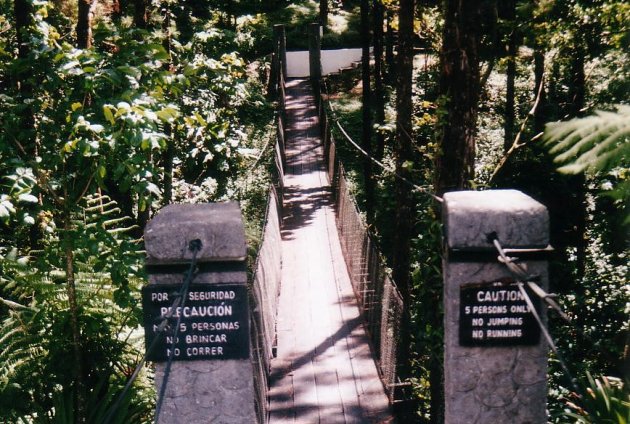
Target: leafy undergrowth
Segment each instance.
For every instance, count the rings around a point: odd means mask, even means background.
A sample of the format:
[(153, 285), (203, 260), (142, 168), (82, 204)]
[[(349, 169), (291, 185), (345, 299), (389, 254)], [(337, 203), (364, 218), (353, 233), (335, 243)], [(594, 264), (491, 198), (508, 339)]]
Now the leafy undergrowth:
[[(556, 358), (550, 357), (549, 384), (549, 408), (551, 421), (559, 423), (569, 420), (584, 423), (627, 423), (630, 405), (628, 386), (619, 370), (629, 323), (628, 316), (627, 254), (622, 240), (624, 216), (619, 215), (620, 202), (613, 189), (625, 180), (619, 167), (606, 175), (591, 175), (586, 179), (587, 193), (582, 208), (586, 207), (586, 227), (583, 236), (587, 241), (584, 276), (576, 278), (577, 251), (557, 236), (565, 224), (566, 206), (545, 201), (550, 196), (558, 197), (558, 192), (569, 194), (572, 182), (554, 171), (551, 160), (535, 141), (531, 123), (525, 127), (521, 140), (524, 144), (493, 177), (503, 155), (503, 121), (505, 90), (504, 64), (500, 63), (490, 76), (480, 107), (478, 126), (478, 149), (476, 161), (476, 189), (499, 188), (518, 188), (546, 203), (552, 215), (552, 235), (559, 251), (551, 266), (552, 289), (559, 293), (562, 307), (574, 319), (572, 324), (561, 323), (553, 315), (550, 320), (550, 328), (559, 348), (575, 375), (579, 377), (585, 394), (580, 396), (572, 392)], [(413, 361), (415, 369), (412, 379), (416, 397), (421, 405), (418, 414), (428, 420), (426, 405), (430, 400), (428, 373), (430, 361), (441, 354), (441, 329), (429, 322), (430, 318), (423, 316), (427, 299), (433, 304), (440, 304), (441, 271), (439, 246), (441, 238), (441, 230), (434, 207), (424, 197), (417, 197), (416, 233), (412, 242), (414, 254), (413, 273), (414, 297), (418, 303), (414, 307), (415, 346), (422, 347)], [(414, 129), (419, 152), (412, 165), (419, 185), (430, 184), (432, 180), (434, 139), (431, 125), (440, 109), (428, 100), (435, 85), (434, 71), (421, 65), (416, 70)], [(356, 71), (328, 78), (328, 97), (342, 126), (354, 141), (361, 144), (361, 104), (360, 73)], [(378, 170), (376, 215), (373, 226), (385, 254), (389, 253), (393, 239), (391, 218), (394, 214), (393, 188), (396, 179), (389, 173)], [(354, 192), (361, 204), (364, 194), (362, 178), (362, 157), (339, 130), (334, 129), (339, 155), (346, 168)], [(518, 99), (517, 122), (522, 123), (533, 104), (533, 67), (526, 59), (519, 63), (520, 75), (516, 82)], [(392, 143), (395, 118), (392, 93), (386, 112), (387, 122), (380, 129), (386, 133), (388, 145)], [(387, 147), (382, 162), (393, 169), (391, 149)], [(590, 374), (610, 377), (591, 378)]]
[[(239, 26), (243, 31), (251, 32), (256, 43), (247, 57), (259, 57), (270, 53), (273, 37), (273, 25), (281, 24), (285, 25), (287, 50), (308, 50), (308, 25), (319, 20), (319, 2), (314, 0), (300, 0), (289, 4), (285, 7), (271, 12), (245, 16), (239, 19)], [(321, 41), (323, 48), (339, 48), (356, 47), (360, 45), (360, 41), (358, 29), (359, 24), (357, 6), (350, 2), (344, 2), (344, 7), (331, 7), (329, 14), (329, 24)]]

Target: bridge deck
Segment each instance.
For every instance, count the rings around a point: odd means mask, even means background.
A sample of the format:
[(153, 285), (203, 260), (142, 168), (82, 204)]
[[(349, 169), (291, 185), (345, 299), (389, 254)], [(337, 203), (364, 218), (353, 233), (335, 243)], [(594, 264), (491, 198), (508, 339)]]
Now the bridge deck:
[(373, 359), (342, 254), (336, 229), (334, 209), (331, 201), (330, 188), (323, 160), (323, 152), (314, 100), (309, 83), (304, 80), (288, 80), (287, 85), (287, 167), (285, 177), (285, 212), (283, 217), (282, 252), (283, 261), (282, 280), (277, 326), (278, 336), (277, 358), (272, 361), (272, 380), (270, 384), (270, 423), (393, 423), (386, 396)]

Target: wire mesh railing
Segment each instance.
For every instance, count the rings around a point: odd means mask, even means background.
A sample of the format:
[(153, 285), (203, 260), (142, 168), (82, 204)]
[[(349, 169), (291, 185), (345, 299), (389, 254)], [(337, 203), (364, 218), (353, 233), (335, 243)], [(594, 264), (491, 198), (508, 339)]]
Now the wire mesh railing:
[(250, 287), (251, 329), (250, 338), (252, 350), (252, 358), (254, 366), (254, 382), (256, 393), (256, 410), (258, 415), (259, 423), (266, 423), (268, 415), (268, 383), (271, 359), (274, 355), (276, 336), (276, 320), (281, 279), (281, 248), (280, 205), (275, 187), (271, 186), (268, 198), (265, 222), (262, 240), (255, 265), (252, 283)]
[[(367, 228), (348, 185), (344, 169), (342, 163), (337, 163), (335, 167), (337, 171), (334, 179), (333, 190), (337, 214), (337, 225), (342, 249), (354, 291), (363, 315), (381, 376), (391, 404), (395, 401), (395, 388), (398, 384), (397, 365), (397, 352), (399, 340), (401, 320), (404, 305), (399, 291), (387, 272), (382, 255)], [(334, 140), (330, 141), (329, 152), (334, 152), (335, 148)], [(334, 153), (329, 153), (328, 157), (335, 157)]]
[(338, 157), (325, 102), (320, 89), (322, 84), (313, 84), (323, 142), (328, 175), (335, 201), (338, 231), (344, 257), (354, 291), (361, 309), (386, 392), (391, 403), (395, 402), (396, 386), (399, 385), (397, 371), (397, 358), (401, 321), (404, 306), (402, 298), (395, 284), (390, 278), (382, 255), (367, 227), (348, 184), (344, 168)]
[(269, 413), (268, 394), (269, 388), (268, 384), (271, 365), (271, 359), (275, 356), (276, 336), (276, 321), (281, 280), (281, 225), (284, 170), (286, 166), (285, 147), (285, 134), (286, 122), (285, 101), (286, 97), (285, 88), (286, 61), (284, 28), (277, 24), (274, 28), (274, 42), (269, 83), (269, 96), (277, 101), (276, 121), (277, 127), (274, 154), (274, 183), (270, 186), (261, 243), (255, 263), (250, 293), (251, 325), (250, 341), (252, 348), (252, 359), (254, 366), (254, 383), (256, 395), (256, 408), (259, 424), (268, 422)]

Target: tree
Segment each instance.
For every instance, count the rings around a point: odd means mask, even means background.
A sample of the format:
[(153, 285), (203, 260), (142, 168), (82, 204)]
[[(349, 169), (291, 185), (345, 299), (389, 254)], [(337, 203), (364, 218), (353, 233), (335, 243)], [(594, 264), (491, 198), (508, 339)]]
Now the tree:
[[(370, 156), (372, 155), (372, 119), (371, 96), (370, 49), (370, 0), (361, 0), (360, 12), (361, 16), (361, 33), (362, 55), (361, 65), (362, 73), (362, 146), (366, 153)], [(366, 199), (365, 204), (368, 220), (372, 220), (373, 216), (374, 198), (374, 183), (371, 158), (365, 157), (363, 161), (363, 175), (365, 183), (365, 195)]]
[(92, 28), (94, 15), (98, 0), (78, 0), (78, 12), (76, 28), (77, 44), (78, 48), (86, 49), (92, 47)]
[(479, 49), (481, 13), (481, 0), (464, 1), (446, 0), (444, 4), (444, 21), (442, 46), (440, 54), (441, 65), (440, 90), (443, 114), (438, 124), (439, 140), (439, 151), (437, 163), (436, 189), (438, 193), (470, 187), (474, 176), (475, 142), (479, 93)]
[(507, 36), (507, 60), (506, 75), (507, 79), (506, 88), (506, 96), (504, 118), (504, 152), (508, 152), (514, 140), (515, 134), (515, 122), (516, 118), (515, 101), (515, 89), (516, 71), (517, 53), (518, 49), (517, 40), (516, 11), (516, 0), (508, 0), (506, 6), (507, 10), (506, 19), (508, 24), (511, 28)]
[(146, 29), (148, 24), (149, 18), (149, 2), (146, 0), (133, 0), (134, 8), (134, 12), (133, 16), (134, 20), (134, 25), (138, 28), (142, 29)]
[[(399, 24), (399, 38), (397, 62), (396, 107), (396, 132), (394, 148), (394, 157), (397, 174), (411, 181), (411, 175), (409, 163), (412, 161), (414, 148), (412, 118), (413, 109), (412, 100), (413, 53), (415, 0), (400, 0), (398, 16)], [(394, 239), (392, 251), (392, 276), (400, 291), (405, 307), (403, 311), (402, 322), (411, 323), (409, 308), (412, 303), (410, 267), (411, 255), (410, 251), (414, 225), (413, 219), (413, 198), (410, 186), (398, 178), (395, 183), (395, 199), (396, 205)], [(411, 375), (410, 353), (411, 337), (409, 325), (404, 325), (401, 330), (398, 352), (400, 376), (404, 380)], [(399, 412), (403, 420), (411, 419), (416, 404), (407, 402), (402, 405), (403, 410)]]
[(397, 63), (394, 55), (395, 35), (392, 22), (394, 18), (395, 14), (389, 3), (385, 9), (386, 21), (385, 52), (385, 62), (387, 66), (387, 79), (389, 83), (393, 85), (395, 84), (396, 74), (395, 70)]
[(328, 0), (320, 0), (319, 3), (319, 22), (322, 27), (324, 32), (328, 31), (327, 30), (328, 22), (328, 17), (329, 9)]
[(16, 41), (18, 53), (18, 57), (21, 59), (25, 59), (28, 55), (30, 51), (30, 46), (28, 40), (28, 33), (29, 27), (33, 24), (32, 13), (32, 4), (26, 0), (14, 0), (13, 4), (14, 14), (14, 21)]
[[(412, 137), (413, 129), (411, 120), (412, 114), (413, 35), (414, 37), (413, 22), (415, 4), (414, 0), (401, 0), (399, 8), (399, 36), (396, 96), (396, 137), (394, 147), (394, 153), (397, 173), (405, 178), (410, 176), (408, 161), (412, 160), (414, 145)], [(410, 264), (409, 252), (411, 235), (413, 226), (411, 210), (412, 206), (411, 188), (399, 179), (396, 183), (396, 227), (393, 254), (393, 276), (406, 304), (410, 299), (410, 278), (409, 274)]]
[[(33, 79), (28, 77), (31, 72), (28, 66), (28, 60), (31, 50), (29, 39), (31, 32), (31, 28), (34, 23), (33, 16), (32, 3), (27, 0), (14, 0), (13, 4), (14, 12), (14, 16), (15, 38), (18, 52), (17, 59), (18, 64), (14, 83), (17, 87), (22, 101), (25, 106), (22, 111), (17, 117), (19, 121), (18, 126), (23, 137), (22, 142), (25, 149), (30, 155), (35, 156), (38, 154), (37, 143), (34, 133), (35, 116), (33, 109), (30, 105), (30, 101), (33, 91)], [(31, 246), (36, 247), (36, 241), (32, 239)]]
[[(374, 95), (375, 121), (376, 125), (381, 126), (385, 124), (385, 103), (384, 80), (384, 65), (383, 61), (384, 49), (384, 33), (383, 29), (385, 16), (384, 14), (385, 10), (383, 3), (379, 0), (374, 0), (373, 7), (373, 16), (374, 58)], [(380, 127), (376, 132), (376, 145), (375, 156), (377, 160), (382, 160), (384, 154), (385, 144), (385, 135)]]

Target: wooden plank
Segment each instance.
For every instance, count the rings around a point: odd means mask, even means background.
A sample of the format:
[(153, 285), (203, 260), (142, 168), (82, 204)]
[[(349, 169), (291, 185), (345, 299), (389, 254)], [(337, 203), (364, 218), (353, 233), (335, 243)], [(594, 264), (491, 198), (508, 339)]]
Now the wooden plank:
[[(302, 82), (289, 81), (287, 105), (287, 172), (285, 176), (285, 210), (282, 246), (283, 262), (281, 291), (278, 309), (278, 357), (272, 360), (272, 380), (270, 386), (270, 419), (272, 423), (348, 423), (379, 422), (383, 402), (387, 407), (387, 401), (368, 347), (357, 304), (341, 253), (334, 212), (332, 208), (327, 173), (323, 163), (323, 155), (313, 100)], [(391, 415), (386, 407), (386, 418)]]

